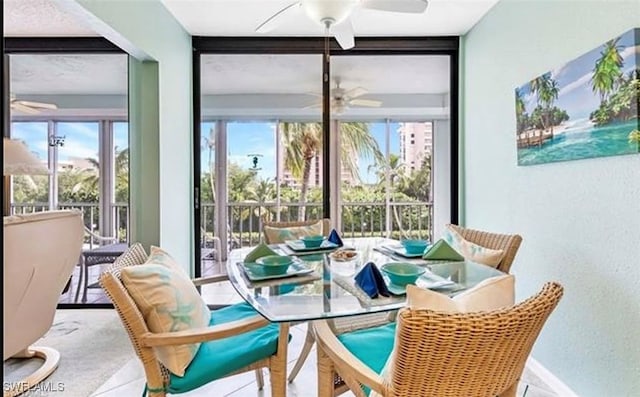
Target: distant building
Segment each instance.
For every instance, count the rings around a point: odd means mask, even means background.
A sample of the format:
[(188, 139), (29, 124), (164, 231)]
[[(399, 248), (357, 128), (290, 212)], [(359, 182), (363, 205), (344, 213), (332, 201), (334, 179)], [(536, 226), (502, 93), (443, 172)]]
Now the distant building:
[(405, 164), (407, 171), (410, 173), (420, 168), (426, 155), (431, 155), (433, 148), (433, 122), (424, 122), (422, 123), (401, 123), (398, 130), (400, 137), (400, 156), (403, 164)]
[[(281, 184), (289, 186), (293, 188), (300, 188), (301, 184), (299, 180), (293, 176), (290, 170), (286, 169), (285, 164), (285, 158), (286, 154), (283, 147), (281, 145), (279, 156), (280, 160), (277, 172), (278, 179)], [(309, 181), (309, 187), (321, 187), (323, 182), (323, 162), (322, 153), (318, 153), (314, 157), (311, 162), (310, 176)], [(347, 184), (354, 185), (358, 182), (354, 176), (344, 167), (342, 167), (341, 176), (342, 182)], [(356, 159), (356, 170), (357, 168), (357, 155), (353, 154)]]

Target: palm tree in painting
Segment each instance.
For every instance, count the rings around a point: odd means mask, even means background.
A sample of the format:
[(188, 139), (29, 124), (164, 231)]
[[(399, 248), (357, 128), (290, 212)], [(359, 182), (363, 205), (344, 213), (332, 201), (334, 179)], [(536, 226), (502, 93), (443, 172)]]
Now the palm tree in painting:
[(517, 122), (517, 129), (516, 131), (518, 135), (524, 130), (525, 126), (525, 122), (524, 118), (525, 118), (526, 109), (523, 97), (521, 90), (517, 88), (515, 92), (516, 92), (516, 98), (515, 103)]
[[(286, 122), (281, 125), (282, 141), (285, 152), (285, 166), (301, 184), (300, 199), (299, 197), (300, 208), (298, 212), (298, 220), (304, 220), (306, 212), (305, 204), (307, 200), (310, 181), (310, 173), (313, 160), (322, 154), (322, 123), (304, 123)], [(340, 123), (341, 157), (342, 167), (350, 173), (355, 179), (359, 179), (358, 164), (358, 156), (367, 157), (372, 156), (376, 158), (383, 157), (377, 143), (370, 133), (366, 123)]]
[(600, 97), (601, 103), (606, 101), (610, 95), (615, 89), (619, 80), (622, 75), (623, 59), (620, 53), (622, 46), (618, 45), (619, 37), (615, 39), (608, 41), (601, 52), (601, 57), (596, 61), (591, 79), (593, 91), (598, 93)]
[(541, 146), (543, 138), (544, 132), (548, 130), (550, 122), (550, 118), (549, 115), (551, 107), (558, 95), (558, 89), (557, 84), (554, 79), (552, 79), (550, 71), (536, 78), (530, 82), (531, 92), (536, 95), (537, 103), (541, 111), (541, 117), (539, 118), (541, 126), (541, 130), (540, 138), (537, 145)]
[(543, 116), (546, 120), (545, 125), (550, 129), (551, 137), (553, 137), (553, 124), (552, 111), (555, 100), (558, 98), (559, 92), (557, 81), (549, 76), (545, 80), (545, 84), (541, 87), (539, 95), (544, 106), (544, 116)]

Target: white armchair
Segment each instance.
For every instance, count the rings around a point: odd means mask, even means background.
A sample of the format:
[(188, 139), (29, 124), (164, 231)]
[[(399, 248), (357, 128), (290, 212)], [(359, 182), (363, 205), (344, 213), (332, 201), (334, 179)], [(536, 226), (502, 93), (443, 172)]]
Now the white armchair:
[(44, 364), (35, 372), (9, 390), (5, 388), (4, 397), (14, 396), (23, 393), (51, 374), (58, 367), (59, 353), (51, 348), (30, 346), (43, 336), (51, 328), (59, 298), (77, 263), (78, 256), (81, 251), (84, 233), (81, 213), (77, 211), (51, 211), (31, 214), (4, 217), (4, 231), (3, 246), (4, 250), (3, 359), (40, 357), (45, 360)]

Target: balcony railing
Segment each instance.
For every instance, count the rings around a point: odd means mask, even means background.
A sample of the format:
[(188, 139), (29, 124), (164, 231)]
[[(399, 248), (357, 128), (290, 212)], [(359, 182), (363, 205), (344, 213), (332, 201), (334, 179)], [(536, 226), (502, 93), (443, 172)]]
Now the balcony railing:
[[(394, 202), (388, 203), (362, 202), (360, 203), (343, 203), (341, 214), (342, 233), (345, 238), (364, 237), (418, 238), (431, 239), (433, 208), (432, 203), (424, 202)], [(298, 203), (277, 203), (242, 202), (227, 204), (228, 228), (228, 245), (230, 249), (259, 244), (261, 238), (262, 229), (264, 221), (296, 221), (302, 206)], [(128, 203), (118, 203), (111, 205), (115, 228), (108, 233), (99, 231), (99, 203), (62, 203), (57, 206), (61, 209), (78, 209), (82, 211), (85, 225), (90, 231), (103, 235), (117, 236), (119, 241), (129, 242), (130, 213)], [(207, 246), (207, 237), (215, 235), (215, 203), (202, 204), (202, 245)], [(49, 207), (48, 203), (13, 203), (12, 213), (18, 214), (47, 211)], [(305, 220), (322, 219), (322, 203), (306, 203), (305, 208)], [(91, 248), (99, 243), (86, 236), (86, 242)], [(388, 221), (390, 228), (386, 230)], [(279, 220), (277, 214), (279, 208)]]
[[(100, 220), (99, 207), (99, 203), (59, 203), (58, 208), (62, 210), (67, 209), (77, 209), (82, 211), (84, 223), (87, 228), (98, 235), (117, 237), (120, 242), (129, 242), (129, 207), (127, 203), (116, 203), (111, 205), (113, 220), (114, 230), (107, 232), (99, 230)], [(20, 214), (49, 211), (49, 203), (11, 203), (12, 214)], [(92, 248), (100, 243), (86, 234), (85, 239), (85, 244)]]
[[(343, 203), (341, 214), (342, 233), (345, 238), (360, 237), (369, 237), (416, 238), (431, 239), (433, 207), (431, 202), (393, 202), (389, 203), (361, 202), (359, 203)], [(242, 202), (240, 203), (228, 203), (227, 207), (228, 225), (228, 244), (230, 249), (254, 245), (260, 242), (263, 223), (267, 221), (279, 221), (286, 222), (298, 220), (298, 215), (302, 205), (298, 203), (277, 203)], [(203, 241), (215, 234), (215, 204), (206, 203), (202, 205), (201, 217), (203, 233)], [(322, 219), (322, 203), (306, 203), (305, 208), (305, 220)], [(387, 219), (389, 219), (389, 230), (387, 230)]]

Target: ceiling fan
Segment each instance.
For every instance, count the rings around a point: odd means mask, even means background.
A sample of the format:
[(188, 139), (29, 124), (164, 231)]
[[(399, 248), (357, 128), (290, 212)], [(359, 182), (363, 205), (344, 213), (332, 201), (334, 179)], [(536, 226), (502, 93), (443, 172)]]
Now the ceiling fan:
[[(349, 106), (372, 107), (379, 107), (383, 104), (380, 100), (358, 99), (358, 98), (368, 93), (367, 89), (361, 87), (357, 87), (349, 90), (346, 90), (340, 86), (340, 79), (336, 77), (335, 81), (336, 85), (331, 90), (331, 108), (334, 113), (339, 114), (343, 113)], [(306, 109), (323, 106), (321, 101), (304, 108)], [(322, 97), (321, 94), (312, 93), (311, 95)]]
[(341, 47), (346, 50), (355, 47), (355, 42), (353, 28), (350, 15), (356, 7), (381, 11), (418, 14), (424, 12), (428, 5), (428, 0), (299, 0), (285, 7), (270, 17), (255, 29), (257, 33), (266, 33), (283, 24), (286, 20), (297, 16), (303, 11), (310, 19), (320, 24), (325, 30), (325, 34), (334, 36)]
[(36, 114), (40, 113), (40, 109), (45, 109), (54, 110), (58, 107), (54, 104), (38, 102), (21, 100), (17, 99), (14, 94), (10, 94), (10, 108), (16, 111), (29, 114)]

